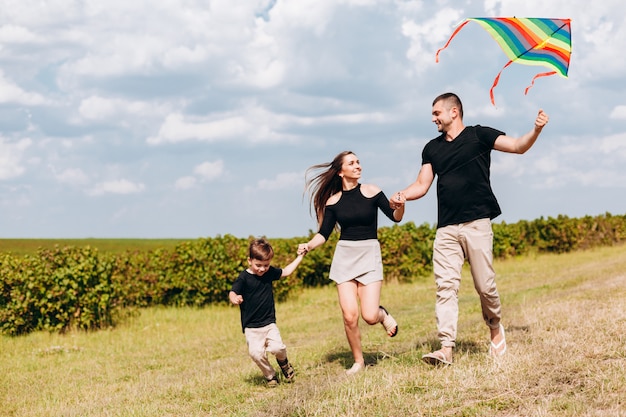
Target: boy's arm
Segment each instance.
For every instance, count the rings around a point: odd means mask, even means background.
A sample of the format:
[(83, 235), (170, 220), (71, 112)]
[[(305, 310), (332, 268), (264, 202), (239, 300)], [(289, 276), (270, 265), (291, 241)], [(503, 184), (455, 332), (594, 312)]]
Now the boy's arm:
[(281, 277), (285, 277), (291, 275), (299, 265), (300, 264), (302, 260), (304, 255), (303, 254), (299, 254), (291, 263), (282, 269), (282, 273)]

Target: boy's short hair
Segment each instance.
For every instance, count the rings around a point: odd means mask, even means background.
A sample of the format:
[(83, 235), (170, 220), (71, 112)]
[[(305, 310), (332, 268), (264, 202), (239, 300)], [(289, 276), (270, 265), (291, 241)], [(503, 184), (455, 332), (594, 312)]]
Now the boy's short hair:
[(274, 256), (274, 252), (272, 247), (268, 241), (264, 238), (259, 238), (252, 241), (249, 246), (249, 258), (252, 259), (263, 261), (271, 260)]

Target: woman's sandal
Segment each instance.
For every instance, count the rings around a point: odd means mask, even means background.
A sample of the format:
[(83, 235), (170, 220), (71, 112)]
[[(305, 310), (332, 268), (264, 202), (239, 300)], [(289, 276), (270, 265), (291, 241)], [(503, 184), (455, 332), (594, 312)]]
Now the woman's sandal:
[[(379, 306), (379, 307), (385, 314), (385, 316), (382, 322), (381, 322), (387, 333), (390, 337), (395, 337), (398, 333), (399, 329), (398, 325), (396, 321), (387, 311), (383, 306)], [(390, 332), (393, 331), (392, 335)]]

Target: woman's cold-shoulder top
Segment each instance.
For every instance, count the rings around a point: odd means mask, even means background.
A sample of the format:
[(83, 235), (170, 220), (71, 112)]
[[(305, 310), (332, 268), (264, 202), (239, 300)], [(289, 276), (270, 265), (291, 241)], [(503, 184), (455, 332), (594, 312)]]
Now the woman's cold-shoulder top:
[(378, 217), (378, 208), (392, 221), (398, 222), (393, 215), (393, 211), (385, 194), (381, 191), (372, 197), (365, 197), (360, 190), (361, 184), (356, 187), (348, 191), (342, 191), (342, 195), (337, 203), (325, 206), (323, 222), (318, 232), (327, 240), (337, 223), (340, 227), (340, 240), (349, 240), (353, 241), (371, 239), (377, 239)]

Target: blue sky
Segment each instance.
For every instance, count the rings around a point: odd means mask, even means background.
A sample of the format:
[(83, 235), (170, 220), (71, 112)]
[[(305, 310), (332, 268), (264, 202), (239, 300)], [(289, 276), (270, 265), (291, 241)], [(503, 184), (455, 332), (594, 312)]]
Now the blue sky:
[[(282, 237), (304, 236), (317, 227), (303, 193), (305, 169), (314, 164), (330, 161), (340, 151), (353, 150), (363, 165), (363, 182), (378, 184), (388, 196), (416, 178), (424, 144), (438, 134), (430, 116), (432, 98), (447, 90), (458, 93), (465, 103), (465, 123), (493, 126), (515, 137), (531, 129), (538, 109), (543, 108), (552, 118), (534, 147), (524, 155), (493, 153), (492, 184), (504, 213), (495, 222), (564, 215), (571, 216), (626, 213), (626, 27), (626, 13), (621, 0), (584, 1), (576, 0), (401, 1), (397, 0), (159, 0), (58, 1), (0, 0), (0, 238), (191, 238), (224, 235)], [(496, 108), (489, 101), (489, 86), (508, 59), (488, 34), (476, 23), (467, 24), (435, 63), (435, 53), (464, 18), (487, 16), (572, 18), (573, 53), (568, 79), (556, 76), (539, 79), (526, 96), (523, 90), (543, 67), (511, 65), (503, 73), (495, 92)], [(408, 204), (404, 222), (436, 223), (435, 187), (423, 199)], [(380, 226), (391, 224), (381, 217)]]

